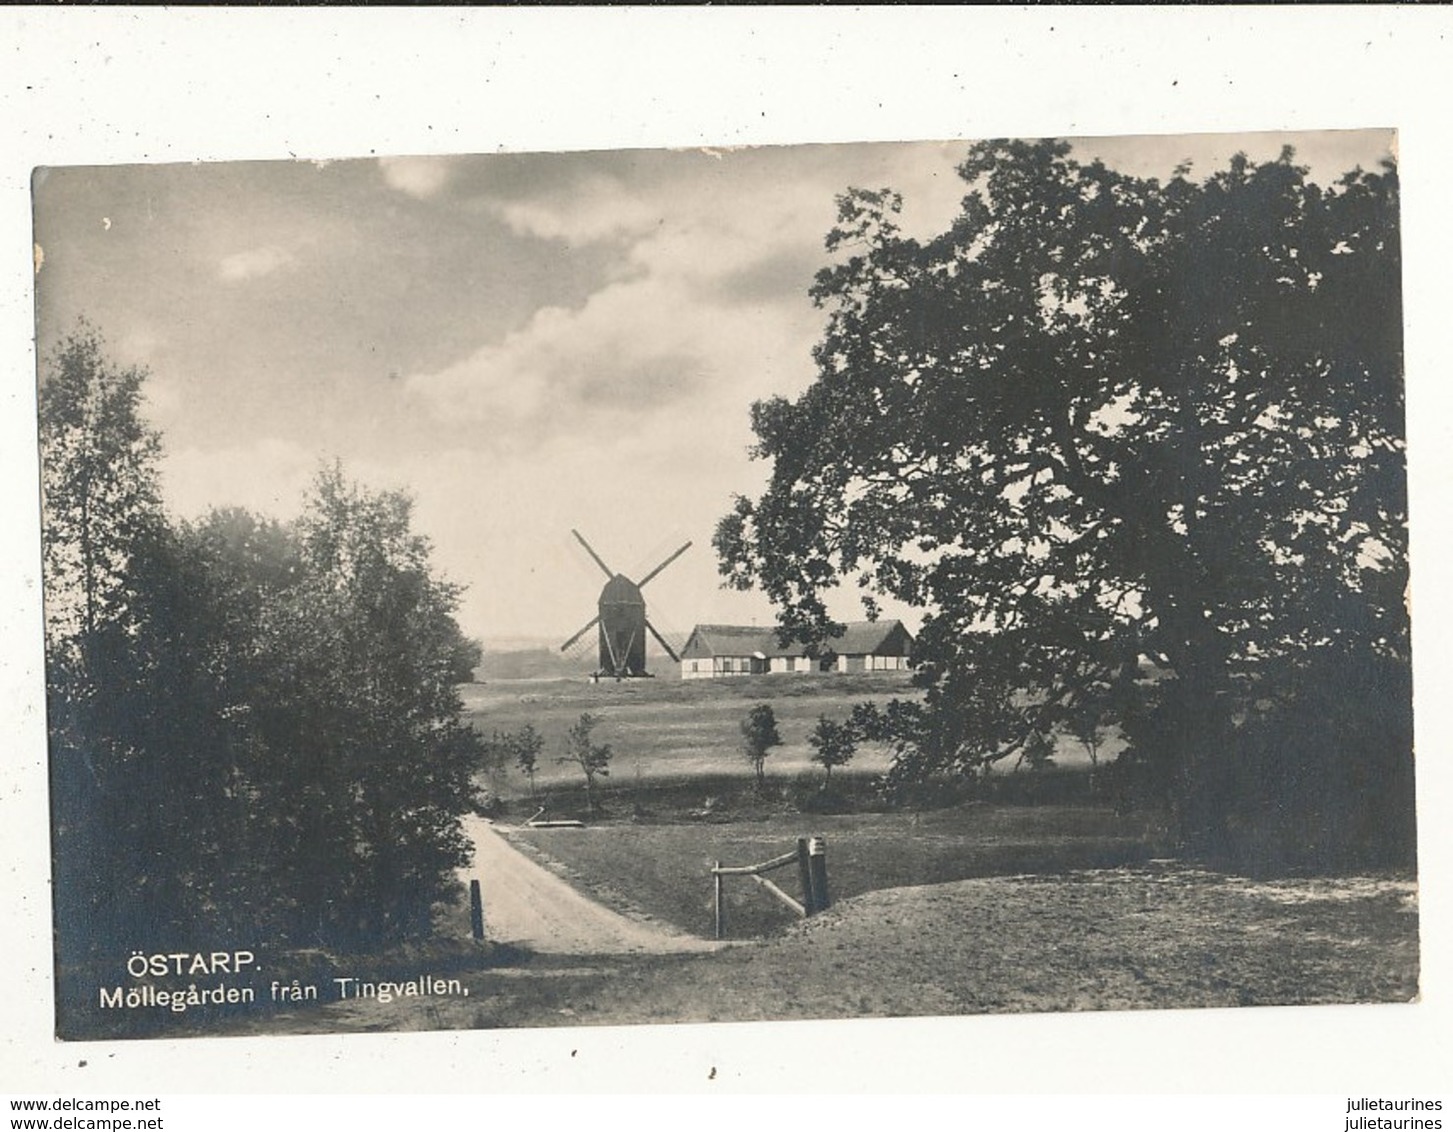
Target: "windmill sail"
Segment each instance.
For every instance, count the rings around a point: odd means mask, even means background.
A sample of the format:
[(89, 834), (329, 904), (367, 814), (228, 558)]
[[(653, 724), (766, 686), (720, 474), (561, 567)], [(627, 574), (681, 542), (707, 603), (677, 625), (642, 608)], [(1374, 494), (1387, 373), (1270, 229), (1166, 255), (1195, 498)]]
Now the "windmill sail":
[(654, 637), (674, 662), (677, 658), (676, 653), (647, 619), (645, 601), (641, 591), (644, 585), (656, 577), (692, 545), (689, 541), (675, 551), (652, 570), (638, 583), (611, 569), (577, 530), (572, 529), (571, 533), (609, 580), (599, 594), (597, 616), (561, 646), (562, 652), (570, 648), (593, 627), (598, 627), (598, 675), (620, 678), (647, 676), (645, 646), (647, 632)]

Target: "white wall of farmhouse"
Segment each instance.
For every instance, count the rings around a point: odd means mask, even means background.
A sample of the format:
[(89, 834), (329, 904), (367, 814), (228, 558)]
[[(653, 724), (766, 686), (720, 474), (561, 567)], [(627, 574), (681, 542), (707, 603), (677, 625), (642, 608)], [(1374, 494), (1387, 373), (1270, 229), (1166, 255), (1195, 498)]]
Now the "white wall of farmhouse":
[(771, 631), (755, 627), (705, 625), (695, 628), (682, 651), (681, 678), (687, 680), (762, 674), (801, 674), (836, 671), (841, 673), (894, 672), (910, 670), (908, 653), (913, 641), (900, 622), (894, 621), (879, 627), (876, 623), (850, 623), (831, 641), (844, 649), (827, 668), (810, 656), (783, 652)]
[[(682, 680), (730, 677), (766, 673), (804, 675), (818, 671), (816, 660), (805, 656), (779, 656), (768, 659), (744, 656), (718, 656), (682, 660), (680, 664)], [(908, 657), (870, 655), (838, 656), (831, 671), (843, 673), (909, 671)]]
[(770, 673), (781, 673), (802, 674), (811, 672), (814, 667), (814, 662), (806, 656), (773, 656), (770, 662)]
[(779, 671), (776, 667), (769, 668), (768, 658), (757, 656), (716, 656), (681, 660), (682, 679), (698, 679), (741, 676)]
[(907, 656), (893, 655), (881, 656), (877, 655), (869, 655), (866, 659), (868, 671), (906, 671), (910, 668)]

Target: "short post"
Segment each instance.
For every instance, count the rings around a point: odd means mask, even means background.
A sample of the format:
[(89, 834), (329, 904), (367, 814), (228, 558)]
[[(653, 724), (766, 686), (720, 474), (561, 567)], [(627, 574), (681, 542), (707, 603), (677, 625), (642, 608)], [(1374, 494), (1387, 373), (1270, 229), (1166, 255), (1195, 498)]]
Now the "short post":
[(723, 878), (720, 872), (721, 863), (718, 859), (713, 865), (714, 893), (714, 915), (715, 939), (720, 940), (725, 939), (725, 930), (723, 896)]
[(822, 911), (830, 906), (827, 871), (825, 839), (820, 836), (815, 836), (810, 839), (808, 846), (808, 860), (814, 911)]
[(815, 902), (813, 898), (812, 879), (809, 862), (809, 843), (807, 838), (802, 837), (797, 839), (798, 871), (803, 897), (802, 901), (805, 915), (810, 916), (816, 911)]
[(480, 884), (477, 879), (471, 879), (470, 884), (471, 923), (473, 938), (477, 941), (483, 941), (485, 937), (482, 900)]

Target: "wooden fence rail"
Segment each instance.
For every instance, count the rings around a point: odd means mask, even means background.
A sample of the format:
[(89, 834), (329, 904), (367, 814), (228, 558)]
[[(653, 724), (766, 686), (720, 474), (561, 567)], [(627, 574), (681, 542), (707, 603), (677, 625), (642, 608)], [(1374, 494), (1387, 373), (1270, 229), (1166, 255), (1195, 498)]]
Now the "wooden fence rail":
[[(713, 878), (715, 939), (724, 939), (726, 930), (723, 891), (724, 878), (731, 876), (747, 876), (793, 910), (797, 915), (805, 917), (827, 908), (829, 901), (827, 883), (825, 840), (821, 837), (799, 838), (795, 850), (756, 864), (740, 866), (723, 866), (719, 860), (714, 862), (711, 872)], [(798, 865), (798, 874), (804, 898), (800, 902), (762, 874), (794, 864)]]

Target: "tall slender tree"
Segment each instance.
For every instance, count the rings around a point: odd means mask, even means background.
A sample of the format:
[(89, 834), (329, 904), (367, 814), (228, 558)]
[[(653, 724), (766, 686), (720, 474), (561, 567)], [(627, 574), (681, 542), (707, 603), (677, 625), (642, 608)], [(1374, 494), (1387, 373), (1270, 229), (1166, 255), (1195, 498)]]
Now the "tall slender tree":
[(598, 809), (595, 792), (596, 778), (609, 776), (609, 765), (613, 754), (610, 744), (597, 743), (593, 739), (593, 732), (600, 718), (588, 712), (582, 714), (574, 725), (568, 730), (565, 745), (566, 754), (558, 761), (573, 763), (580, 768), (585, 778), (588, 808), (593, 814)]
[(831, 782), (831, 774), (834, 767), (845, 765), (852, 759), (856, 751), (858, 734), (851, 722), (837, 722), (824, 715), (819, 717), (817, 723), (809, 737), (809, 742), (813, 749), (812, 761), (816, 762), (824, 768), (825, 774), (823, 789), (829, 789)]
[(544, 738), (531, 723), (527, 723), (510, 737), (510, 748), (513, 754), (515, 766), (527, 776), (532, 800), (536, 798), (535, 778), (538, 768), (538, 760), (544, 748)]
[(103, 628), (124, 623), (130, 611), (127, 567), (139, 547), (163, 525), (157, 466), (160, 436), (144, 422), (141, 407), (146, 371), (139, 367), (121, 368), (107, 358), (103, 339), (95, 328), (82, 321), (43, 362), (38, 393), (38, 412), (43, 504), (42, 516), (47, 637), (54, 651), (82, 664)]
[(185, 920), (188, 903), (164, 864), (167, 827), (160, 815), (181, 792), (172, 761), (147, 742), (155, 717), (137, 706), (155, 684), (157, 565), (168, 553), (168, 533), (159, 498), (157, 463), (160, 440), (141, 415), (145, 370), (119, 367), (108, 358), (100, 333), (83, 321), (42, 361), (38, 392), (49, 731), (50, 735), (56, 918), (70, 958), (77, 958), (92, 945), (125, 936), (152, 939)]
[(753, 706), (740, 725), (743, 742), (743, 751), (754, 772), (757, 788), (761, 791), (765, 786), (765, 760), (773, 747), (780, 746), (782, 742), (774, 710), (770, 704), (759, 704)]

